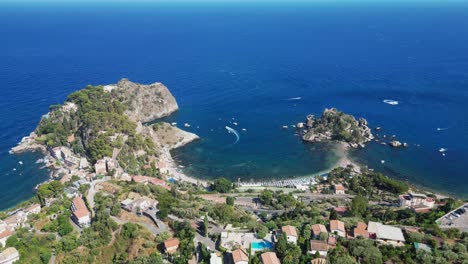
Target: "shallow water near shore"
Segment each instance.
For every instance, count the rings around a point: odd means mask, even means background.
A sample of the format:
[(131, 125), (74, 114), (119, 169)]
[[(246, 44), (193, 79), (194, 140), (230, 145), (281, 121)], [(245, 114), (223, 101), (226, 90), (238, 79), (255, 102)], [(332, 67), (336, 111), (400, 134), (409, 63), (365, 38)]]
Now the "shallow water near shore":
[[(303, 121), (308, 113), (320, 114), (325, 107), (334, 107), (359, 117), (365, 117), (372, 127), (382, 126), (380, 133), (389, 136), (395, 134), (400, 141), (410, 143), (410, 148), (397, 150), (374, 143), (364, 150), (353, 151), (352, 156), (375, 169), (435, 189), (466, 197), (468, 188), (466, 165), (468, 158), (468, 124), (466, 120), (468, 89), (468, 4), (462, 1), (389, 3), (348, 3), (338, 1), (330, 3), (288, 4), (147, 4), (106, 6), (101, 4), (0, 4), (0, 34), (7, 37), (0, 43), (0, 132), (0, 209), (7, 208), (33, 195), (33, 186), (47, 178), (47, 171), (39, 169), (35, 162), (40, 157), (18, 158), (24, 161), (22, 176), (12, 176), (12, 168), (17, 167), (18, 157), (8, 154), (8, 150), (33, 130), (50, 105), (63, 102), (68, 94), (89, 84), (110, 84), (124, 77), (139, 83), (163, 82), (170, 89), (179, 103), (180, 111), (171, 118), (182, 128), (199, 135), (202, 139), (174, 152), (176, 158), (189, 175), (210, 179), (221, 176), (237, 179), (279, 178), (308, 175), (327, 168), (338, 159), (324, 144), (303, 144), (290, 125)], [(233, 144), (237, 138), (225, 129), (226, 125), (239, 132), (239, 143)], [(384, 103), (385, 99), (399, 101), (398, 106)], [(439, 148), (447, 148), (446, 157), (438, 152)]]

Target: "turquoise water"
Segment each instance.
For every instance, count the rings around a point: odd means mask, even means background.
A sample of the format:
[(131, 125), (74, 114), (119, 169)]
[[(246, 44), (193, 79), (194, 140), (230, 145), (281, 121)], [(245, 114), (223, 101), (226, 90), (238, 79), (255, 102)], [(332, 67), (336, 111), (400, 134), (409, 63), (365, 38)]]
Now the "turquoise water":
[(265, 249), (269, 250), (273, 249), (273, 245), (272, 243), (265, 241), (261, 241), (263, 242), (251, 242), (251, 246), (252, 250), (258, 251), (265, 250)]
[[(308, 175), (328, 168), (337, 158), (327, 144), (303, 144), (291, 128), (283, 129), (283, 125), (291, 125), (303, 120), (308, 113), (320, 114), (325, 107), (334, 106), (351, 114), (367, 118), (371, 125), (383, 127), (382, 133), (393, 135), (410, 144), (409, 149), (395, 150), (376, 144), (352, 154), (375, 169), (442, 191), (466, 196), (468, 185), (465, 162), (468, 158), (468, 124), (466, 120), (468, 93), (468, 5), (465, 1), (419, 1), (374, 3), (362, 1), (334, 1), (327, 2), (276, 4), (267, 3), (245, 4), (113, 4), (0, 4), (0, 35), (5, 36), (0, 43), (0, 159), (0, 209), (9, 207), (33, 195), (33, 186), (47, 178), (47, 172), (34, 162), (40, 157), (8, 155), (8, 150), (32, 130), (51, 104), (62, 103), (68, 94), (89, 84), (112, 84), (124, 77), (140, 83), (162, 82), (168, 86), (178, 101), (181, 110), (172, 118), (180, 124), (191, 123), (189, 130), (200, 135), (201, 140), (174, 152), (176, 158), (190, 175), (205, 178), (224, 176), (233, 179), (277, 178)], [(398, 100), (401, 104), (394, 106), (383, 103), (385, 99)], [(235, 129), (239, 135), (239, 142), (233, 133), (228, 133), (225, 126)], [(438, 152), (439, 148), (448, 148), (445, 158)]]

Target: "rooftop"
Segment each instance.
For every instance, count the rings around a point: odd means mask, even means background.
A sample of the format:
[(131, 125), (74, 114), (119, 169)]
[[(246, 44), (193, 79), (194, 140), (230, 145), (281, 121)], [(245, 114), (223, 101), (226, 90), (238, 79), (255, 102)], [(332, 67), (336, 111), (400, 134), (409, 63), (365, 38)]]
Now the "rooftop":
[(232, 253), (233, 262), (236, 263), (242, 261), (244, 261), (248, 262), (249, 260), (248, 254), (242, 249), (237, 249), (238, 250), (234, 250)]
[(330, 230), (336, 230), (345, 231), (345, 227), (344, 222), (337, 220), (330, 220)]
[(172, 239), (165, 240), (164, 243), (165, 248), (178, 247), (180, 242), (179, 239), (175, 238), (170, 238)]
[(311, 225), (313, 226), (311, 227), (314, 234), (327, 233), (327, 230), (325, 226), (321, 224), (313, 224), (315, 225)]
[(297, 232), (295, 227), (293, 226), (287, 225), (289, 226), (284, 226), (281, 228), (284, 233), (288, 236), (298, 237)]
[(311, 240), (310, 243), (310, 248), (311, 250), (320, 251), (328, 251), (329, 245), (328, 246), (327, 242), (319, 240)]
[(370, 220), (368, 229), (369, 233), (375, 233), (377, 238), (380, 239), (388, 240), (401, 241), (405, 241), (402, 231), (400, 228), (382, 224), (377, 222), (373, 222), (371, 221)]
[(278, 258), (274, 252), (266, 252), (261, 255), (261, 259), (263, 264), (281, 264)]

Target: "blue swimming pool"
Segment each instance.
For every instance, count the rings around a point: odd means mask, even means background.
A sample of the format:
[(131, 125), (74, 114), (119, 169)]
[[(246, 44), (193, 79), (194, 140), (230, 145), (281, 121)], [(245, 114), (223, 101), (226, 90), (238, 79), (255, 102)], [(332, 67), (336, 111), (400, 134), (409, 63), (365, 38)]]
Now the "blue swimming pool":
[(260, 251), (266, 249), (273, 249), (273, 244), (270, 242), (265, 241), (262, 241), (258, 242), (251, 242), (251, 249), (255, 251)]

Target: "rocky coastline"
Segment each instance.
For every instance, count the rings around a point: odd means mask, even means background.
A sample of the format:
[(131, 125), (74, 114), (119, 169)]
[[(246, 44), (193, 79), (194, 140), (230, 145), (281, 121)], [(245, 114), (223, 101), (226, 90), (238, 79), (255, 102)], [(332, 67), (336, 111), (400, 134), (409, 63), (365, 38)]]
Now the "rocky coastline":
[(76, 152), (77, 146), (90, 146), (92, 133), (89, 127), (81, 127), (69, 130), (66, 144), (49, 146), (47, 140), (41, 130), (45, 122), (65, 123), (75, 119), (79, 111), (84, 111), (83, 107), (69, 100), (60, 106), (56, 106), (43, 116), (37, 128), (27, 136), (23, 138), (19, 144), (10, 150), (11, 155), (31, 151), (39, 151), (43, 153), (45, 162), (51, 173), (51, 177), (65, 181), (75, 175), (84, 178), (92, 177), (98, 173), (98, 164), (104, 162), (106, 168), (113, 167), (105, 171), (108, 175), (123, 180), (128, 180), (130, 172), (119, 164), (120, 155), (129, 149), (126, 145), (130, 137), (142, 138), (151, 148), (140, 147), (125, 154), (140, 160), (143, 156), (146, 164), (141, 164), (141, 170), (152, 167), (158, 171), (159, 177), (170, 177), (183, 181), (206, 185), (204, 181), (199, 180), (189, 177), (178, 170), (177, 165), (172, 158), (170, 150), (181, 147), (198, 139), (197, 135), (183, 130), (164, 122), (160, 122), (153, 125), (146, 125), (147, 122), (151, 122), (171, 114), (178, 110), (177, 102), (168, 89), (161, 83), (145, 85), (134, 83), (124, 78), (116, 84), (100, 86), (101, 93), (128, 107), (123, 113), (135, 126), (135, 135), (122, 133), (108, 132), (107, 130), (114, 131), (113, 127), (102, 126), (100, 133), (105, 134), (105, 142), (113, 146), (112, 155), (93, 162), (91, 157), (84, 152)]

